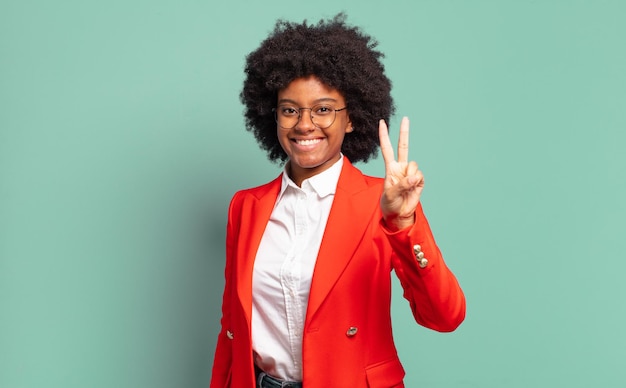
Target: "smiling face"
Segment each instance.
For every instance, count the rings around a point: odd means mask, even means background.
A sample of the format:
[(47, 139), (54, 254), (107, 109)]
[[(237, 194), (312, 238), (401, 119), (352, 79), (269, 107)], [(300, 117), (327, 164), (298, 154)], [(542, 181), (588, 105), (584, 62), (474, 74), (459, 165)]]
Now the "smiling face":
[[(310, 109), (301, 109), (299, 122), (292, 128), (288, 130), (277, 125), (278, 139), (283, 149), (289, 158), (288, 172), (292, 180), (299, 186), (303, 180), (311, 177), (327, 169), (340, 159), (340, 153), (345, 134), (353, 131), (347, 110), (337, 111), (334, 122), (327, 128), (321, 129), (311, 121)], [(295, 108), (309, 108), (321, 104), (336, 109), (346, 108), (346, 101), (339, 91), (326, 85), (314, 76), (299, 78), (294, 80), (278, 93), (277, 106), (287, 106)]]

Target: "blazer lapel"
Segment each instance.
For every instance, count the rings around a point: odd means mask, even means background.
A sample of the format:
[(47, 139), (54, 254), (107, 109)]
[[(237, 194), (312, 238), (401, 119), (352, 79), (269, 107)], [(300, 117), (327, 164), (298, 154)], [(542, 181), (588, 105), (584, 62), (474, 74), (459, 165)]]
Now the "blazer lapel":
[(315, 266), (310, 293), (306, 316), (306, 322), (310, 321), (330, 291), (351, 259), (354, 252), (358, 246), (363, 234), (368, 227), (373, 212), (378, 208), (381, 192), (381, 186), (377, 185), (369, 186), (361, 172), (344, 159), (344, 165), (338, 182), (337, 189), (324, 234)]
[(238, 294), (249, 326), (251, 322), (252, 298), (252, 279), (253, 267), (257, 251), (266, 226), (268, 222), (281, 186), (282, 173), (278, 178), (254, 192), (242, 203), (240, 226), (240, 232), (238, 236), (236, 261), (237, 283)]

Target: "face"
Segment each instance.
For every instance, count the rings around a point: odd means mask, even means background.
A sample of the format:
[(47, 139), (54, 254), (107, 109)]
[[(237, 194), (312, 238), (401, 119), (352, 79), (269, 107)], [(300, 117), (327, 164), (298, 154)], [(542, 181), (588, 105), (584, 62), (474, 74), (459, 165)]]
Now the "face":
[[(347, 110), (336, 111), (334, 122), (327, 128), (321, 129), (312, 122), (309, 109), (302, 109), (300, 115), (300, 119), (292, 129), (286, 129), (277, 125), (278, 140), (289, 158), (288, 172), (295, 183), (300, 185), (303, 180), (311, 177), (327, 169), (340, 159), (340, 153), (345, 134), (353, 131)], [(309, 108), (321, 104), (337, 109), (346, 108), (346, 102), (340, 92), (326, 85), (313, 76), (293, 80), (288, 86), (278, 92), (277, 107), (286, 105), (296, 108)]]

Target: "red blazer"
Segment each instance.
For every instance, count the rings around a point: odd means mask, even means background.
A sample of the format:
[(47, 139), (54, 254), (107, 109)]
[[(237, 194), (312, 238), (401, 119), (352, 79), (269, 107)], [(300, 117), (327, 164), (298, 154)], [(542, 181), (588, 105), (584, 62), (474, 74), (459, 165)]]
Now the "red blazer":
[[(393, 233), (383, 226), (379, 203), (383, 186), (383, 179), (365, 176), (345, 159), (313, 274), (303, 336), (303, 386), (307, 388), (346, 387), (403, 387), (404, 372), (393, 341), (390, 311), (391, 293), (391, 269), (395, 270), (417, 323), (440, 332), (453, 331), (465, 318), (465, 299), (455, 277), (445, 264), (420, 206), (416, 209), (416, 221), (413, 227)], [(252, 275), (255, 256), (281, 186), (281, 176), (270, 183), (235, 193), (229, 209), (226, 244), (225, 288), (223, 298), (221, 328), (217, 343), (210, 387), (250, 388), (255, 386), (251, 339)], [(414, 244), (419, 244), (429, 264), (421, 269), (414, 254)]]

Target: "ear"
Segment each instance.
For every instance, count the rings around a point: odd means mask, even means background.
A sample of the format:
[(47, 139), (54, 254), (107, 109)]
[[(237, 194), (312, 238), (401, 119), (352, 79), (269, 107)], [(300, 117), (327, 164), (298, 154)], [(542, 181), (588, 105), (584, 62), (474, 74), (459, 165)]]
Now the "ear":
[(349, 133), (353, 132), (354, 129), (353, 128), (352, 123), (350, 119), (347, 120), (349, 120), (346, 124), (345, 133)]

